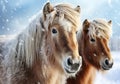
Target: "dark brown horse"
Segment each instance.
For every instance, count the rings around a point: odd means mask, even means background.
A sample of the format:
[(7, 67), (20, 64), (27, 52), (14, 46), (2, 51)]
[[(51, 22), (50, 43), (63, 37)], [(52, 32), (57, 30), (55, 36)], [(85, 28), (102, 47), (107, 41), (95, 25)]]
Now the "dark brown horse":
[[(43, 8), (43, 9), (42, 13), (40, 13), (35, 17), (34, 18), (26, 29), (21, 33), (15, 37), (15, 38), (4, 44), (0, 45), (0, 57), (1, 55), (0, 62), (0, 84), (65, 84), (65, 80), (70, 76), (75, 76), (75, 74), (79, 71), (81, 64), (81, 57), (79, 56), (78, 47), (78, 43), (76, 37), (76, 32), (79, 27), (80, 14), (79, 12), (80, 8), (79, 6), (75, 8), (72, 7), (66, 4), (61, 4), (54, 6), (52, 6), (48, 1)], [(0, 40), (2, 44), (3, 41)]]
[(78, 37), (79, 48), (79, 52), (83, 59), (82, 67), (80, 71), (78, 73), (75, 78), (69, 78), (67, 84), (93, 84), (93, 79), (94, 81), (95, 75), (97, 70), (104, 71), (111, 69), (113, 64), (113, 60), (111, 56), (110, 49), (108, 45), (109, 40), (111, 35), (112, 30), (111, 29), (111, 21), (107, 21), (102, 19), (97, 19), (90, 22), (86, 19), (83, 23), (83, 27), (82, 31), (79, 31), (78, 34), (77, 39)]

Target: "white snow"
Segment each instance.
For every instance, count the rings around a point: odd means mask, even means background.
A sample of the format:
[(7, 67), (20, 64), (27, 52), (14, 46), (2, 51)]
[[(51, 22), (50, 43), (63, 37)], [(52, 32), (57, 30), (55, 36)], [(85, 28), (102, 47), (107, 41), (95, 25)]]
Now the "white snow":
[(2, 4), (2, 11), (3, 13), (7, 11), (5, 4), (6, 3), (8, 3), (7, 0), (3, 1), (5, 0), (1, 0), (0, 3), (1, 6)]
[(8, 0), (3, 0), (7, 3), (8, 3)]
[(6, 19), (6, 22), (9, 22), (9, 19)]
[(10, 28), (7, 28), (7, 31), (10, 31)]
[[(82, 10), (81, 9), (81, 13), (82, 19), (91, 18), (91, 17), (93, 14), (95, 18), (97, 16), (95, 15), (100, 15), (99, 12), (100, 14), (99, 10), (98, 9), (102, 9), (104, 8), (106, 3), (108, 4), (110, 8), (114, 7), (114, 8), (113, 12), (110, 13), (115, 13), (116, 15), (117, 16), (113, 16), (113, 24), (114, 23), (120, 27), (120, 23), (118, 19), (119, 18), (118, 15), (120, 16), (120, 11), (116, 8), (119, 8), (117, 4), (115, 8), (114, 5), (116, 3), (120, 3), (120, 0), (99, 0), (101, 1), (96, 0), (92, 0), (91, 2), (88, 0), (75, 0), (71, 1), (69, 0), (65, 0), (65, 1), (70, 3), (70, 2), (75, 5), (75, 4), (78, 5), (78, 4), (80, 5)], [(120, 51), (112, 51), (112, 55), (114, 60), (114, 64), (112, 69), (103, 74), (104, 73), (97, 72), (97, 76), (95, 80), (95, 83), (93, 84), (120, 84), (120, 56), (119, 58), (120, 54)], [(9, 27), (6, 28), (6, 26), (2, 26), (2, 30), (8, 29), (7, 30), (8, 32), (12, 31), (13, 33), (17, 33), (23, 30), (25, 27), (28, 21), (25, 20), (24, 17), (21, 17), (21, 20), (19, 17), (17, 18), (16, 19), (14, 15), (11, 15), (12, 21), (9, 18), (7, 19), (2, 18), (2, 22), (6, 22)], [(11, 10), (13, 13), (17, 11), (18, 10), (17, 8), (19, 7), (19, 10), (23, 5), (27, 5), (30, 4), (34, 2), (34, 0), (11, 0), (12, 1), (6, 0), (0, 0), (1, 10), (1, 12), (6, 13), (7, 11), (7, 5), (10, 5), (10, 7), (13, 7), (13, 10)], [(57, 0), (46, 0), (48, 1), (52, 1), (56, 3), (59, 2), (63, 2), (64, 0), (63, 1), (61, 0), (55, 1)], [(119, 47), (120, 43), (118, 45), (117, 42), (118, 41), (114, 42), (114, 45), (116, 48)], [(0, 38), (8, 37), (7, 36), (2, 35), (4, 36), (0, 36)], [(104, 12), (103, 11), (104, 15), (104, 16), (99, 16), (102, 17), (106, 16), (105, 14), (107, 13)], [(11, 4), (9, 4), (14, 2), (14, 1), (16, 2), (17, 1), (17, 3)], [(29, 16), (29, 12), (27, 16), (26, 15), (27, 19)], [(108, 9), (105, 9), (107, 10), (105, 11), (109, 13)], [(13, 30), (9, 29), (11, 28), (16, 28)], [(12, 36), (11, 36), (8, 38), (12, 38)], [(3, 16), (1, 15), (0, 15), (1, 18)], [(34, 40), (32, 37), (31, 40)], [(96, 12), (97, 10), (99, 11), (97, 12)], [(112, 17), (110, 17), (111, 18), (112, 20)], [(114, 33), (116, 33), (115, 31)]]
[(103, 73), (98, 72), (97, 75), (96, 79), (94, 84), (120, 84), (120, 51), (113, 51), (112, 54), (112, 56), (114, 60), (114, 64), (111, 70), (110, 70), (103, 74)]
[(3, 29), (6, 27), (2, 26), (2, 30)]

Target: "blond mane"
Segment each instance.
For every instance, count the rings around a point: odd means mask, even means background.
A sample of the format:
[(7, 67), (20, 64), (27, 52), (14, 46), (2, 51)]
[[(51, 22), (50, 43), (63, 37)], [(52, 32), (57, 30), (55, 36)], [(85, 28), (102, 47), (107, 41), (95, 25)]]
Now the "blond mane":
[[(0, 64), (0, 84), (34, 84), (38, 83), (43, 84), (65, 84), (67, 78), (71, 76), (75, 76), (75, 75), (79, 70), (81, 66), (82, 62), (82, 59), (78, 51), (78, 46), (76, 36), (76, 32), (79, 27), (80, 21), (79, 11), (80, 7), (78, 6), (74, 8), (66, 4), (61, 4), (54, 6), (52, 6), (49, 1), (48, 3), (47, 3), (43, 6), (43, 10), (38, 13), (31, 19), (31, 21), (27, 27), (14, 38), (12, 39), (8, 42), (3, 45), (1, 43), (0, 47), (3, 49), (0, 49), (0, 57), (2, 57)], [(70, 61), (70, 63), (67, 62)]]
[(102, 37), (108, 39), (109, 39), (112, 34), (112, 25), (108, 23), (105, 19), (97, 19), (90, 22), (90, 27), (88, 28), (89, 32), (90, 33), (88, 33), (90, 37), (95, 37), (93, 36)]
[[(33, 18), (32, 16), (32, 19), (30, 23), (25, 30), (26, 31), (24, 31), (17, 36), (16, 37), (15, 39), (5, 46), (9, 46), (8, 54), (7, 54), (5, 59), (6, 59), (7, 64), (5, 65), (9, 65), (15, 63), (17, 63), (14, 61), (17, 61), (18, 64), (15, 65), (21, 64), (21, 61), (20, 60), (24, 61), (28, 66), (32, 66), (32, 65), (34, 61), (35, 60), (41, 57), (39, 57), (41, 53), (42, 52), (45, 52), (41, 50), (41, 46), (43, 42), (41, 41), (44, 41), (43, 38), (45, 35), (42, 33), (46, 33), (44, 31), (43, 20), (41, 12), (39, 12), (36, 16), (35, 14)], [(72, 7), (66, 4), (60, 4), (54, 7), (56, 8), (56, 9), (60, 11), (64, 14), (64, 19), (68, 21), (69, 22), (71, 22), (74, 26), (73, 28), (79, 27), (79, 22), (80, 24), (79, 20), (80, 21), (78, 17), (79, 17), (79, 13), (75, 11), (74, 11)], [(66, 24), (62, 23), (60, 23), (64, 25), (62, 26), (66, 26)], [(12, 61), (7, 61), (7, 60), (11, 60)], [(47, 18), (50, 19), (52, 18)], [(42, 58), (44, 59), (43, 56)], [(47, 23), (46, 25), (48, 25)]]
[[(27, 28), (15, 38), (8, 44), (5, 46), (9, 47), (8, 54), (7, 54), (5, 59), (6, 59), (6, 62), (8, 62), (7, 64), (7, 65), (12, 64), (11, 63), (16, 63), (16, 62), (19, 63), (15, 65), (18, 65), (22, 63), (20, 62), (21, 60), (25, 62), (28, 66), (32, 66), (34, 60), (38, 58), (40, 52), (39, 51), (41, 50), (39, 50), (41, 46), (42, 41), (43, 33), (42, 27), (40, 21), (40, 17), (39, 19), (37, 15), (35, 18), (36, 18), (35, 20), (31, 21)], [(10, 60), (11, 60), (11, 61), (7, 61), (8, 60)], [(35, 24), (36, 23), (38, 24)], [(10, 56), (7, 56), (8, 55)], [(10, 62), (12, 62), (10, 63), (9, 62)]]
[[(71, 5), (65, 4), (60, 4), (54, 7), (56, 8), (56, 9), (60, 11), (64, 14), (64, 18), (72, 23), (74, 26), (73, 28), (79, 28), (80, 26), (80, 17), (79, 19), (80, 15), (77, 11), (74, 11)], [(64, 24), (64, 23), (63, 22), (63, 24)]]

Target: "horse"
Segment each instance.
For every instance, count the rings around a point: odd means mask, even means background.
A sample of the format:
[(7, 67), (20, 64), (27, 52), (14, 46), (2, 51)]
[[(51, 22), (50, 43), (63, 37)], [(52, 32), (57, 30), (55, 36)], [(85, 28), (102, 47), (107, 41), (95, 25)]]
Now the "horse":
[(112, 31), (112, 20), (108, 21), (104, 19), (98, 18), (100, 19), (95, 19), (92, 21), (88, 21), (87, 19), (83, 21), (82, 27), (80, 31), (78, 31), (77, 38), (79, 46), (79, 53), (82, 57), (82, 66), (80, 70), (76, 76), (77, 77), (73, 78), (72, 77), (67, 80), (67, 84), (93, 84), (97, 70), (98, 71), (104, 72), (112, 68), (113, 64), (113, 59), (111, 55), (110, 49), (108, 45), (110, 37), (111, 37)]
[(80, 25), (80, 6), (75, 7), (75, 8), (68, 4), (59, 4), (54, 6), (49, 2), (47, 2), (43, 7), (42, 11), (41, 11), (33, 17), (31, 21), (27, 27), (25, 29), (12, 39), (4, 43), (0, 46), (0, 53), (1, 57), (0, 60), (0, 84), (65, 84), (67, 78), (71, 76), (75, 76), (75, 75), (79, 70), (81, 66), (82, 62), (82, 59), (80, 55), (79, 55), (77, 38), (76, 37), (76, 32), (78, 29)]

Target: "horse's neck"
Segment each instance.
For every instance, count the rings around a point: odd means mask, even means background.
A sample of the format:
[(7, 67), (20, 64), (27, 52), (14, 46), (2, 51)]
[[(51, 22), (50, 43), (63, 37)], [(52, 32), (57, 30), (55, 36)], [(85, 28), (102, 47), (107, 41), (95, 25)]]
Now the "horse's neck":
[(75, 78), (70, 78), (67, 80), (67, 84), (93, 84), (93, 82), (95, 75), (96, 70), (91, 66), (85, 64), (83, 59), (83, 63), (81, 69), (77, 74)]
[(79, 75), (80, 77), (79, 81), (80, 79), (80, 84), (93, 84), (93, 81), (95, 76), (95, 72), (96, 72), (95, 68), (90, 65), (86, 64), (83, 60), (82, 70), (81, 70)]
[[(83, 59), (82, 64), (81, 70), (78, 74), (77, 76), (79, 76), (75, 78), (77, 78), (78, 81), (79, 79), (79, 84), (89, 84), (93, 84), (93, 80), (95, 75), (96, 69), (91, 65), (86, 62), (85, 63), (84, 55), (85, 57), (84, 50), (84, 37), (82, 33), (81, 33), (79, 37), (80, 37), (78, 40), (79, 48), (79, 52)], [(85, 83), (83, 83), (83, 82), (84, 82)], [(77, 84), (77, 83), (76, 82), (76, 84)]]
[(40, 84), (65, 84), (65, 78), (66, 80), (65, 75), (62, 75), (59, 71), (59, 70), (55, 68), (57, 67), (49, 67), (52, 65), (48, 64), (45, 64), (43, 61), (43, 64), (41, 64), (43, 60), (40, 60), (36, 62), (33, 68), (33, 73), (35, 74), (34, 78), (35, 76), (36, 82), (40, 82)]
[[(52, 43), (47, 41), (48, 37), (46, 37), (46, 35), (42, 37), (43, 39), (40, 51), (40, 57), (39, 55), (40, 59), (38, 59), (34, 62), (33, 67), (33, 71), (35, 78), (37, 82), (40, 82), (40, 84), (66, 84), (61, 82), (65, 82), (64, 78), (65, 76), (64, 74), (62, 78), (62, 75), (64, 73), (60, 72), (59, 72), (61, 68), (59, 67), (61, 66), (55, 66), (60, 64), (58, 64), (58, 60), (57, 62), (54, 57), (50, 52), (52, 52), (51, 49), (52, 45), (51, 47), (49, 43)], [(46, 81), (47, 80), (49, 81)]]
[(96, 70), (91, 66), (87, 65), (83, 62), (81, 69), (77, 74), (75, 78), (69, 78), (67, 82), (67, 84), (93, 84), (93, 81), (95, 77), (95, 74)]

